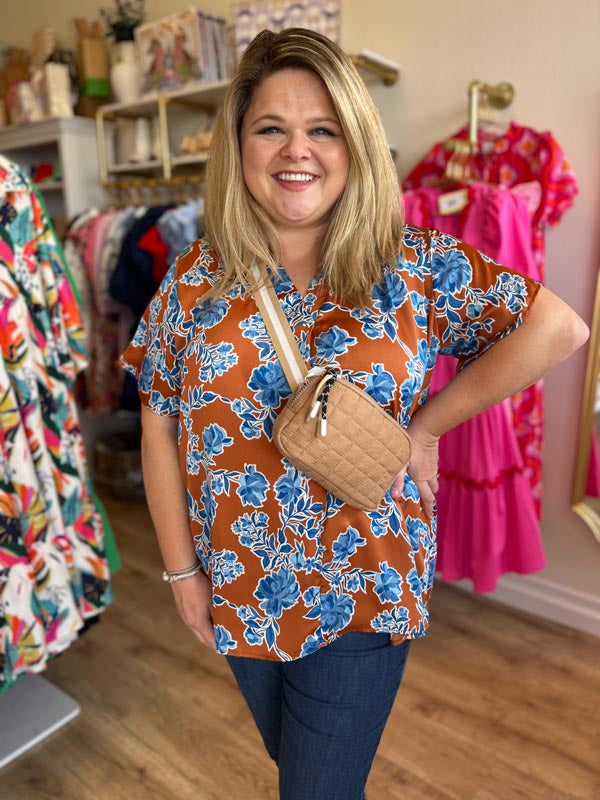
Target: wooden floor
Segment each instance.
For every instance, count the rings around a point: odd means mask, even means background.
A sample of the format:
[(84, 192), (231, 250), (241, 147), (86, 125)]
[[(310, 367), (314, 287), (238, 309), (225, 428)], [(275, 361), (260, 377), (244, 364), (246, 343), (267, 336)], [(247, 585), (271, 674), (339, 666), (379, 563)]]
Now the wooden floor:
[[(143, 506), (106, 502), (126, 566), (114, 579), (115, 602), (104, 618), (47, 668), (46, 677), (74, 697), (83, 706), (80, 717), (0, 773), (0, 799), (14, 800), (278, 800), (276, 768), (268, 758), (224, 658), (202, 647), (178, 620), (168, 587), (159, 580), (161, 564), (149, 519)], [(370, 800), (600, 800), (600, 640), (506, 608), (441, 584), (434, 592), (432, 633), (413, 645), (403, 683), (367, 783)]]

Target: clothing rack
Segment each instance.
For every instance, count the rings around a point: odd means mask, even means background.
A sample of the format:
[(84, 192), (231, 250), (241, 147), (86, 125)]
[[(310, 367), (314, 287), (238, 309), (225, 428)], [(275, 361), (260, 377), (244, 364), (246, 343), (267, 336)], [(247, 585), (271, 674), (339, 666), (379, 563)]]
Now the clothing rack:
[(159, 204), (166, 198), (161, 196), (161, 192), (177, 202), (185, 202), (193, 196), (197, 197), (202, 194), (201, 188), (206, 178), (202, 174), (173, 176), (169, 178), (161, 177), (143, 177), (103, 182), (102, 187), (114, 197), (116, 194), (116, 205), (125, 204), (135, 205), (144, 204)]

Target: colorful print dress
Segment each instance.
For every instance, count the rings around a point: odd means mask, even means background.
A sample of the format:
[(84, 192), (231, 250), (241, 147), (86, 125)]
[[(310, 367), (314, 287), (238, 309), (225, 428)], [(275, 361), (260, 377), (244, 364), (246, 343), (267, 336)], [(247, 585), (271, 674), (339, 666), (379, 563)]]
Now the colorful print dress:
[[(273, 421), (291, 393), (252, 294), (238, 286), (214, 302), (202, 303), (202, 296), (222, 275), (222, 266), (207, 240), (197, 241), (178, 258), (151, 302), (122, 360), (137, 377), (141, 399), (155, 414), (178, 417), (180, 465), (187, 491), (191, 534), (204, 569), (212, 581), (215, 634), (218, 653), (274, 660), (291, 660), (310, 654), (349, 631), (388, 632), (394, 644), (424, 635), (429, 623), (428, 605), (436, 562), (435, 520), (425, 513), (415, 483), (407, 476), (401, 498), (392, 498), (389, 490), (377, 511), (365, 512), (346, 506), (282, 457), (272, 442)], [(321, 272), (314, 278), (306, 294), (301, 297), (282, 268), (275, 288), (299, 345), (310, 366), (334, 365), (405, 426), (426, 398), (431, 374), (438, 352), (458, 356), (462, 367), (520, 324), (540, 285), (498, 265), (453, 237), (408, 226), (404, 234), (405, 255), (383, 266), (383, 279), (373, 288), (371, 304), (363, 310), (335, 302)]]
[(105, 554), (103, 517), (92, 496), (72, 387), (77, 372), (86, 366), (83, 330), (73, 292), (64, 272), (58, 244), (40, 202), (20, 169), (0, 156), (0, 402), (0, 692), (23, 674), (43, 671), (48, 658), (64, 650), (76, 638), (85, 621), (98, 615), (111, 601), (109, 569)]

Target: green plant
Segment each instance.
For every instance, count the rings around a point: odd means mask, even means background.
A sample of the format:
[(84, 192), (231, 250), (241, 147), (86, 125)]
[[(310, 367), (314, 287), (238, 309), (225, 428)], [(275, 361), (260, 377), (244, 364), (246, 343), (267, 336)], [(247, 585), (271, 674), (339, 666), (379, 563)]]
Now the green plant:
[(100, 8), (100, 13), (108, 28), (107, 35), (114, 37), (116, 42), (131, 41), (134, 39), (134, 29), (144, 21), (146, 15), (145, 6), (145, 0), (114, 0), (115, 7), (111, 9)]

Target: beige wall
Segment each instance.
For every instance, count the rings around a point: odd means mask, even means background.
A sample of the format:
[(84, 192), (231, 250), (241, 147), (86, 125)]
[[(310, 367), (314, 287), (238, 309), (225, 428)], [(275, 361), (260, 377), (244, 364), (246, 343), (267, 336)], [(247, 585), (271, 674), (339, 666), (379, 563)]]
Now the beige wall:
[[(396, 87), (372, 89), (392, 142), (399, 146), (398, 169), (403, 175), (433, 142), (450, 135), (466, 118), (466, 87), (474, 77), (488, 82), (511, 81), (518, 92), (510, 114), (521, 123), (552, 131), (566, 152), (580, 180), (581, 193), (558, 227), (547, 232), (547, 284), (589, 320), (596, 272), (600, 263), (599, 231), (600, 121), (600, 0), (505, 0), (501, 3), (477, 0), (429, 0), (425, 4), (398, 0), (343, 0), (342, 45), (349, 51), (371, 49), (401, 64), (402, 76)], [(545, 480), (543, 533), (549, 566), (538, 581), (514, 583), (499, 596), (542, 612), (551, 594), (556, 595), (573, 616), (584, 606), (598, 616), (590, 627), (600, 632), (600, 547), (584, 524), (570, 512), (569, 504), (582, 384), (586, 353), (581, 351), (547, 378)], [(28, 45), (34, 26), (56, 25), (64, 46), (72, 46), (72, 16), (96, 16), (98, 4), (92, 0), (20, 0), (14, 5), (7, 0), (0, 0), (0, 35), (6, 43)], [(151, 19), (188, 5), (171, 0), (147, 0)], [(204, 9), (226, 14), (230, 4), (224, 0), (197, 4)]]

